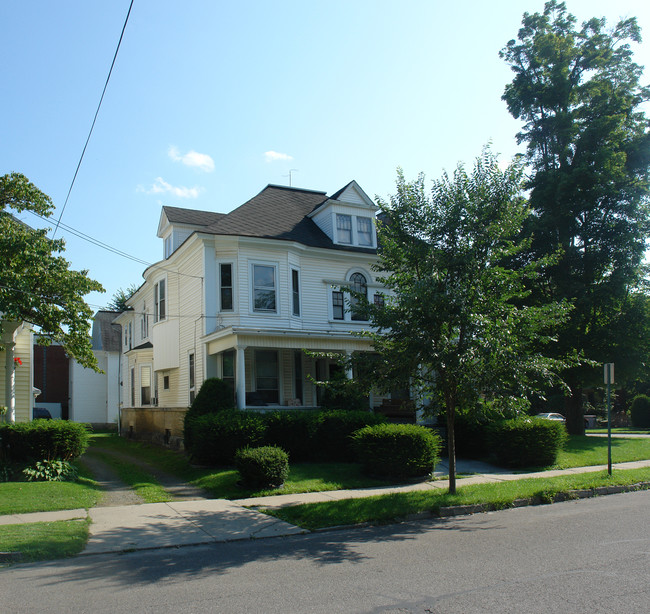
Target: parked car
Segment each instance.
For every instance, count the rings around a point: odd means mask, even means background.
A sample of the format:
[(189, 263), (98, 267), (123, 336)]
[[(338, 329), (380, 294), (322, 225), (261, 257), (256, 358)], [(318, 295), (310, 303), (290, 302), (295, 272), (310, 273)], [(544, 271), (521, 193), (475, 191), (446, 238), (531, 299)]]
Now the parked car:
[(556, 413), (537, 413), (536, 417), (549, 420), (553, 420), (560, 421), (564, 423), (566, 423), (566, 419), (562, 414)]
[(48, 409), (39, 407), (33, 407), (33, 419), (52, 419), (52, 415)]

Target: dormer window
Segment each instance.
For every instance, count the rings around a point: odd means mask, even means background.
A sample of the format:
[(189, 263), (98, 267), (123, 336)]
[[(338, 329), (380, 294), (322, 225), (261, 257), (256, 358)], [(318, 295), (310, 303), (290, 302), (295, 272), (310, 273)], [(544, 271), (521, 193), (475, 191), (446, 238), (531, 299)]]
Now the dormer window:
[(350, 215), (338, 214), (336, 215), (337, 229), (337, 238), (339, 243), (352, 244), (352, 219)]
[(172, 253), (172, 234), (169, 234), (164, 240), (164, 258), (167, 259)]
[(357, 232), (358, 244), (361, 246), (372, 247), (373, 243), (372, 230), (372, 222), (371, 218), (357, 216)]

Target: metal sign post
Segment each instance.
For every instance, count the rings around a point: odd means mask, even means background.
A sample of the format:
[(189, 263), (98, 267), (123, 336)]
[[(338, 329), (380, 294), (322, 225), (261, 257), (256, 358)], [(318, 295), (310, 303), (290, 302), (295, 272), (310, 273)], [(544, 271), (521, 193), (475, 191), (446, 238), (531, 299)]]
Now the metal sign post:
[(611, 384), (614, 383), (614, 363), (606, 363), (604, 366), (604, 382), (607, 387), (607, 410), (608, 432), (608, 475), (612, 475), (611, 439)]

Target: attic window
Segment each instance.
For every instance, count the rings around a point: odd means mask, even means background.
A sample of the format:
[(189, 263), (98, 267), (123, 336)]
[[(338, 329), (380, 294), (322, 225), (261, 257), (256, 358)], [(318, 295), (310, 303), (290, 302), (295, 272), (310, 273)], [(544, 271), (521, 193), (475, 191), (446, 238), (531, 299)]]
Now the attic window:
[(169, 257), (172, 253), (172, 236), (170, 233), (164, 240), (164, 259), (169, 258)]
[(372, 222), (370, 218), (366, 217), (357, 217), (357, 234), (358, 242), (360, 246), (373, 246), (372, 233)]
[(339, 243), (352, 244), (352, 220), (350, 215), (336, 214), (337, 230), (337, 238)]

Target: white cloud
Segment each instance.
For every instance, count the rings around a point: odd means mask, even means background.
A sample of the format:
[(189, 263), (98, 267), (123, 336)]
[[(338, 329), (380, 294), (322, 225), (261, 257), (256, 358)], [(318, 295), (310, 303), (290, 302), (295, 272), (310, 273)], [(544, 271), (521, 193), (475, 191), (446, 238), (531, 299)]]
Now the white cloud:
[(180, 198), (197, 198), (203, 189), (196, 187), (189, 188), (182, 186), (174, 186), (165, 181), (159, 176), (155, 181), (151, 188), (147, 190), (142, 188), (139, 185), (138, 190), (142, 190), (149, 194), (157, 194), (168, 193)]
[(174, 161), (181, 162), (186, 166), (195, 167), (206, 172), (213, 172), (215, 167), (214, 161), (209, 155), (200, 153), (193, 150), (188, 151), (186, 154), (182, 155), (176, 147), (170, 145), (168, 152), (169, 157)]
[(275, 161), (282, 160), (288, 161), (293, 160), (293, 157), (287, 154), (276, 152), (271, 150), (264, 153), (264, 155), (266, 162), (271, 162)]

